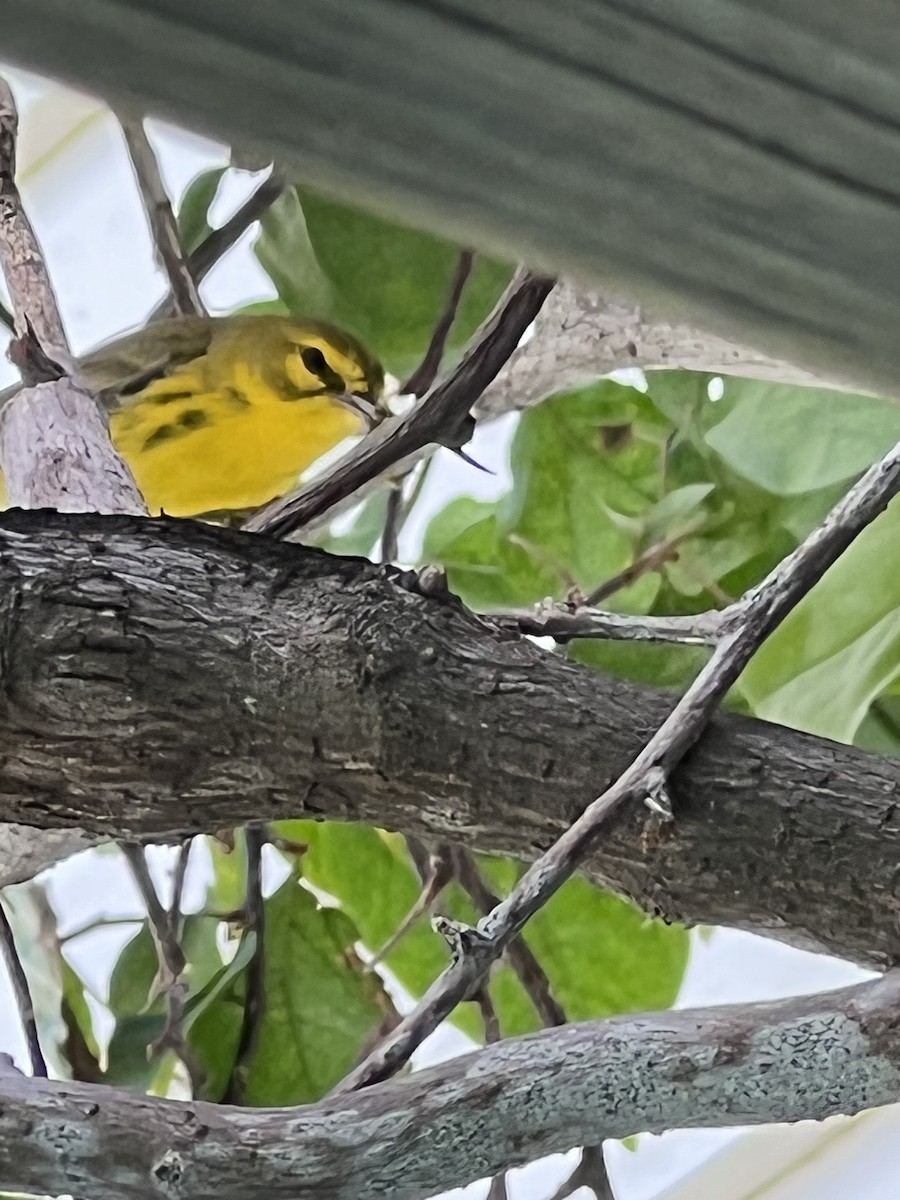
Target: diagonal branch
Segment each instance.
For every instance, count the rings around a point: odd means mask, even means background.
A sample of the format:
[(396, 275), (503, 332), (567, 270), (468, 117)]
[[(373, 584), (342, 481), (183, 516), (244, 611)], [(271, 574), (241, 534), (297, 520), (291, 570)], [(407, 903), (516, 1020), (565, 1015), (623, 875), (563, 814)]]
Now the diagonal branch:
[(248, 1109), (194, 1102), (173, 1102), (99, 1086), (28, 1079), (13, 1072), (0, 1071), (0, 1144), (17, 1146), (0, 1164), (0, 1188), (38, 1193), (87, 1195), (96, 1200), (157, 1200), (161, 1193), (192, 1196), (192, 1200), (220, 1200), (224, 1191), (247, 1200), (356, 1200), (380, 1190), (395, 1200), (424, 1200), (438, 1185), (445, 1189), (492, 1175), (535, 1158), (644, 1131), (750, 1125), (849, 1114), (900, 1100), (900, 972), (842, 990), (773, 1002), (646, 1014), (568, 1026), (492, 1044), (474, 1053), (355, 1094), (293, 1109)]
[(159, 970), (159, 986), (165, 996), (166, 1020), (162, 1033), (150, 1049), (154, 1055), (170, 1049), (180, 1059), (188, 1073), (194, 1094), (198, 1092), (202, 1084), (202, 1072), (185, 1038), (184, 1023), (187, 984), (184, 978), (186, 962), (180, 942), (180, 912), (177, 906), (188, 856), (182, 852), (179, 857), (171, 911), (167, 911), (161, 903), (147, 865), (144, 848), (139, 842), (123, 841), (120, 847), (145, 906), (150, 929), (157, 954)]
[[(545, 1027), (564, 1025), (567, 1020), (565, 1012), (553, 995), (549, 980), (533, 952), (523, 937), (519, 936), (510, 942), (505, 953), (509, 965), (516, 975)], [(471, 853), (462, 846), (456, 845), (453, 849), (457, 878), (461, 886), (469, 896), (478, 911), (485, 916), (499, 904), (500, 900), (487, 885)]]
[(0, 903), (0, 955), (5, 963), (18, 1009), (33, 1076), (46, 1078), (48, 1074), (46, 1062), (41, 1047), (30, 989), (15, 943), (12, 928), (1, 900)]
[(406, 416), (386, 420), (325, 475), (286, 497), (273, 502), (246, 522), (245, 529), (282, 538), (304, 527), (386, 471), (404, 464), (425, 447), (438, 444), (457, 450), (470, 439), (474, 424), (470, 412), (478, 397), (506, 362), (552, 289), (553, 281), (543, 276), (520, 272), (458, 367)]
[[(280, 172), (274, 171), (269, 175), (222, 226), (212, 230), (188, 257), (187, 262), (190, 273), (199, 285), (213, 267), (251, 226), (263, 216), (284, 191), (285, 185), (284, 179)], [(153, 321), (173, 314), (175, 310), (172, 297), (168, 296), (152, 312), (149, 320)]]
[(452, 328), (464, 290), (474, 264), (474, 252), (467, 250), (461, 250), (451, 283), (450, 291), (446, 305), (437, 322), (423, 360), (414, 373), (401, 388), (401, 392), (422, 398), (432, 386), (440, 369), (447, 340)]
[(207, 315), (199, 294), (197, 277), (182, 245), (173, 209), (160, 173), (158, 161), (146, 133), (142, 117), (121, 113), (119, 119), (154, 242), (161, 264), (169, 280), (175, 311), (181, 315)]
[(389, 1077), (404, 1065), (417, 1046), (465, 999), (479, 987), (491, 965), (528, 921), (572, 874), (596, 846), (603, 825), (620, 805), (643, 798), (665, 822), (672, 819), (668, 788), (669, 776), (700, 737), (722, 698), (763, 641), (900, 490), (900, 444), (872, 467), (834, 508), (822, 524), (734, 609), (728, 628), (711, 657), (648, 744), (610, 788), (603, 792), (541, 857), (526, 872), (508, 897), (481, 922), (465, 943), (467, 949), (432, 986), (424, 998), (377, 1049), (344, 1080), (339, 1090), (352, 1090)]

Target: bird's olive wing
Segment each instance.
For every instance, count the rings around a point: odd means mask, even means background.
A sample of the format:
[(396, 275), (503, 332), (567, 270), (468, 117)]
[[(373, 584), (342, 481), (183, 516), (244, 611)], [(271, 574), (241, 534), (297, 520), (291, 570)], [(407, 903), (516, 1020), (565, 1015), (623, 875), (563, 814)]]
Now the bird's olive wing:
[(152, 381), (203, 355), (208, 349), (212, 332), (212, 320), (208, 318), (178, 317), (155, 322), (142, 329), (119, 338), (79, 360), (79, 366), (90, 389), (98, 395), (110, 410), (127, 404), (130, 396), (138, 393)]

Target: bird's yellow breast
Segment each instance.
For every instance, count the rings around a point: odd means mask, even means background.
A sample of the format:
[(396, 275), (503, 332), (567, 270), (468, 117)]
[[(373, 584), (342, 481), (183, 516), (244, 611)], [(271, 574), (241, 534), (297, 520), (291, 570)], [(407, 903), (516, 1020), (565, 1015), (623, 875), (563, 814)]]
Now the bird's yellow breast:
[(361, 421), (350, 409), (326, 396), (285, 401), (255, 382), (253, 388), (184, 393), (185, 378), (177, 377), (183, 389), (171, 395), (171, 386), (152, 384), (133, 403), (110, 414), (110, 430), (113, 442), (130, 467), (152, 515), (193, 516), (259, 507), (294, 487), (303, 471), (343, 439), (360, 431)]

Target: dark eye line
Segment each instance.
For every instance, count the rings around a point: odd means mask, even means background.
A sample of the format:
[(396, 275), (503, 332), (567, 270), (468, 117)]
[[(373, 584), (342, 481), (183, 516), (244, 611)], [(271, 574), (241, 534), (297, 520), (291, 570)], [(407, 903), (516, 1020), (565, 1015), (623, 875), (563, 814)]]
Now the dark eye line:
[(322, 351), (314, 347), (306, 347), (301, 352), (301, 360), (308, 371), (321, 381), (326, 390), (341, 393), (347, 390), (347, 385), (340, 375), (329, 366)]

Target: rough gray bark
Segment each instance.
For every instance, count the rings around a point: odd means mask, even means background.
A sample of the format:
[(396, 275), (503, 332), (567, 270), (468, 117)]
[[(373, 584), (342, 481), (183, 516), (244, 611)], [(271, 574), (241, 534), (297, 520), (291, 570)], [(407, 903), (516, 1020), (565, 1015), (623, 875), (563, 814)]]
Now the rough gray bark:
[(535, 320), (531, 338), (518, 348), (474, 408), (479, 420), (530, 407), (550, 396), (574, 388), (587, 386), (610, 372), (627, 368), (692, 370), (798, 385), (840, 387), (844, 377), (826, 380), (760, 352), (647, 311), (644, 306), (622, 301), (608, 295), (579, 290), (569, 283), (558, 283)]
[(146, 514), (146, 508), (136, 487), (131, 471), (110, 443), (107, 421), (95, 399), (65, 377), (19, 390), (0, 410), (0, 460), (9, 503), (27, 509), (53, 508), (60, 511)]
[(250, 17), (244, 0), (93, 0), (5, 0), (3, 54), (11, 60), (273, 156), (291, 176), (452, 237), (664, 308), (673, 320), (715, 330), (820, 373), (833, 372), (859, 386), (896, 390), (900, 364), (895, 318), (900, 287), (900, 184), (897, 171), (900, 28), (885, 0), (753, 0), (533, 0), (486, 5), (479, 0), (256, 0)]
[(0, 1074), (0, 1145), (16, 1149), (0, 1161), (0, 1187), (90, 1196), (94, 1200), (217, 1200), (224, 1194), (255, 1200), (357, 1200), (361, 1196), (389, 1195), (392, 1200), (413, 1200), (579, 1144), (646, 1131), (817, 1119), (893, 1102), (900, 1098), (900, 976), (895, 973), (855, 988), (773, 1003), (652, 1014), (570, 1026), (497, 1043), (445, 1064), (338, 1099), (303, 1108), (258, 1110), (166, 1101), (95, 1086), (27, 1079), (7, 1070)]
[[(186, 523), (12, 512), (0, 516), (0, 659), (3, 665), (0, 717), (0, 819), (49, 829), (72, 828), (112, 837), (219, 828), (254, 818), (299, 815), (363, 821), (527, 858), (554, 839), (633, 758), (673, 704), (672, 698), (550, 657), (525, 639), (502, 637), (451, 599), (418, 595), (413, 578), (372, 564)], [(751, 928), (875, 965), (900, 959), (896, 929), (900, 764), (769, 724), (731, 716), (718, 719), (672, 780), (677, 820), (672, 840), (642, 846), (643, 810), (616, 815), (590, 868), (595, 876), (670, 918)]]

